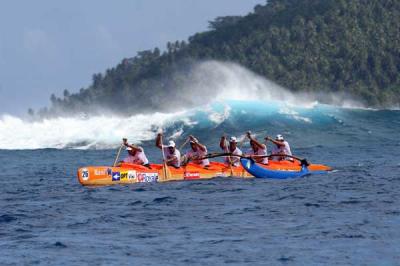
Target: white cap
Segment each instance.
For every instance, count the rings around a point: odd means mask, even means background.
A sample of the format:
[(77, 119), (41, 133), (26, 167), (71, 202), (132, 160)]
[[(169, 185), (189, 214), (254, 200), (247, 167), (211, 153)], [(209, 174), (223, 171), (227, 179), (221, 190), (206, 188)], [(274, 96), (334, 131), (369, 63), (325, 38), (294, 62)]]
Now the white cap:
[(237, 138), (233, 136), (231, 137), (230, 138), (229, 142), (237, 143), (235, 142), (237, 142)]
[(284, 139), (282, 135), (280, 134), (279, 133), (276, 137), (276, 140), (281, 141), (285, 140)]
[(169, 147), (175, 147), (176, 145), (174, 141), (172, 140), (170, 140), (168, 146)]
[(133, 149), (130, 147), (126, 147), (127, 152), (128, 151), (132, 151)]

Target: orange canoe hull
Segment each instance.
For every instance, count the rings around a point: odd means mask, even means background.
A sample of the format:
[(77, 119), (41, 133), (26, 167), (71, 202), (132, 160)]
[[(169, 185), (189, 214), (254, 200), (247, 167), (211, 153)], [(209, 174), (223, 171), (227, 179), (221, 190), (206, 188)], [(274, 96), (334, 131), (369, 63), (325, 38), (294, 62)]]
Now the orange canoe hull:
[[(219, 176), (231, 176), (230, 167), (222, 163), (212, 162), (209, 168), (204, 168), (198, 165), (192, 164), (177, 169), (173, 167), (168, 167), (169, 171), (168, 176), (165, 176), (165, 172), (162, 164), (151, 164), (151, 169), (140, 165), (126, 164), (125, 163), (118, 167), (94, 166), (83, 167), (78, 170), (78, 180), (83, 185), (102, 185), (125, 184), (155, 182), (159, 182), (210, 179)], [(240, 167), (236, 167), (232, 175), (241, 175), (241, 172), (245, 170)]]
[[(119, 184), (128, 184), (154, 182), (182, 181), (185, 180), (200, 180), (211, 179), (215, 177), (227, 177), (229, 176), (243, 178), (254, 178), (241, 167), (230, 167), (222, 163), (216, 162), (211, 162), (210, 167), (206, 168), (191, 163), (186, 166), (177, 169), (173, 167), (168, 167), (168, 173), (166, 177), (162, 164), (152, 164), (150, 169), (144, 166), (124, 163), (120, 167), (92, 166), (84, 167), (79, 169), (77, 174), (79, 182), (83, 185), (88, 186), (99, 186)], [(263, 165), (261, 166), (272, 170), (289, 171), (298, 171), (302, 169), (298, 162), (280, 161), (278, 162), (270, 161), (269, 165)], [(310, 171), (328, 171), (332, 168), (322, 165), (317, 165), (313, 164), (308, 167)]]

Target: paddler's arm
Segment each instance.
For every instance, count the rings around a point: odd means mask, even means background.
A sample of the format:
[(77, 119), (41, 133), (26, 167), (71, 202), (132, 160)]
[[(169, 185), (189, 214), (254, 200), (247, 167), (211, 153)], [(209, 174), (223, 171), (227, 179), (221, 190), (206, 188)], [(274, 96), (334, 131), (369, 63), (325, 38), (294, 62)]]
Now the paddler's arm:
[(194, 143), (200, 150), (204, 152), (206, 151), (206, 147), (197, 140), (194, 136), (190, 135), (189, 138), (190, 140), (194, 142)]
[(141, 151), (143, 150), (139, 147), (133, 144), (130, 144), (128, 143), (126, 138), (123, 139), (123, 144), (127, 147), (129, 147), (136, 151)]
[(173, 156), (169, 159), (165, 159), (166, 164), (167, 163), (171, 162), (178, 159), (177, 158), (176, 156)]
[(249, 139), (250, 140), (257, 146), (262, 149), (265, 149), (266, 147), (266, 145), (261, 143), (255, 139), (255, 138), (251, 136), (251, 132), (249, 132), (251, 131), (247, 132), (247, 136)]
[(284, 144), (275, 140), (268, 136), (264, 139), (267, 140), (268, 142), (268, 140), (279, 146), (279, 147), (284, 146), (286, 146)]
[(162, 142), (161, 144), (162, 133), (158, 133), (156, 139), (156, 147), (159, 147), (157, 148), (162, 149)]
[(226, 137), (224, 136), (222, 136), (220, 140), (220, 148), (226, 151), (227, 150), (226, 143)]

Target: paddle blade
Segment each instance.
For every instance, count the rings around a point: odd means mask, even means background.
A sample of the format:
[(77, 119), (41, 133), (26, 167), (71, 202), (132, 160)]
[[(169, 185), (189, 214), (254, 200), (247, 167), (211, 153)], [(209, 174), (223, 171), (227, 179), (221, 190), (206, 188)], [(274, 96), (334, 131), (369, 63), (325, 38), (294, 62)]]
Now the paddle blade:
[(171, 181), (172, 177), (171, 179), (171, 172), (169, 168), (166, 164), (167, 163), (164, 163), (162, 169), (162, 174), (163, 174), (161, 179), (159, 180), (162, 182), (164, 182)]

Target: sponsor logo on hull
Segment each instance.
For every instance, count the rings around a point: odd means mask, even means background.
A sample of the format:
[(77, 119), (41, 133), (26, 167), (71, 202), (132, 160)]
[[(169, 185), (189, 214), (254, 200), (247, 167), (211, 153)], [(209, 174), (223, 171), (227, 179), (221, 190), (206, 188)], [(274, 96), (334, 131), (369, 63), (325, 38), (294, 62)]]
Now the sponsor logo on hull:
[(120, 181), (123, 182), (130, 182), (130, 183), (135, 181), (136, 179), (136, 171), (132, 170), (134, 171), (121, 171), (120, 174)]
[(136, 173), (137, 182), (141, 182), (145, 183), (150, 182), (157, 182), (158, 180), (158, 173)]
[(128, 179), (131, 180), (135, 180), (136, 178), (136, 171), (132, 170), (134, 171), (128, 171)]
[(112, 172), (112, 181), (120, 181), (121, 177), (121, 176), (120, 172)]
[(82, 169), (81, 174), (82, 180), (86, 181), (89, 180), (89, 172), (87, 168), (83, 168), (85, 169)]
[(128, 179), (128, 172), (121, 172), (120, 175), (120, 181), (127, 181)]
[(107, 171), (103, 169), (95, 169), (94, 171), (94, 175), (99, 176), (103, 176), (107, 175)]
[(198, 172), (185, 172), (184, 175), (184, 179), (186, 180), (190, 180), (199, 179), (200, 177), (200, 173)]

